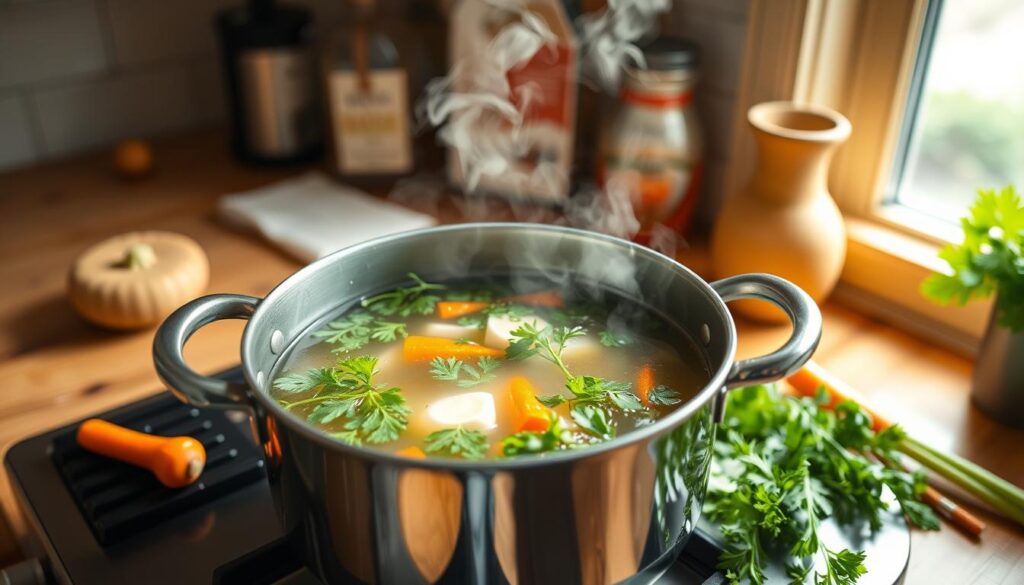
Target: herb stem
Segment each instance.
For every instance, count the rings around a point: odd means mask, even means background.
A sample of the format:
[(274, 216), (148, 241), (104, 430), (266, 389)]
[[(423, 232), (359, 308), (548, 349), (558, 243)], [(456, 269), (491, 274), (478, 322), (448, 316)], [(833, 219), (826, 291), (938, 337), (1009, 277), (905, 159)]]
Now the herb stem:
[(290, 410), (294, 407), (313, 403), (335, 398), (342, 398), (345, 396), (333, 395), (318, 395), (313, 397), (297, 401), (284, 404), (285, 410)]

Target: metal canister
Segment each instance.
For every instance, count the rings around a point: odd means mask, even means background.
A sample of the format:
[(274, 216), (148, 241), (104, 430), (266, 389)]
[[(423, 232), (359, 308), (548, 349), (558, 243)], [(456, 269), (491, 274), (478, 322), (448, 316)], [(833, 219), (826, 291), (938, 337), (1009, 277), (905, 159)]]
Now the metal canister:
[(637, 240), (644, 241), (656, 226), (661, 225), (683, 233), (690, 223), (696, 204), (702, 167), (704, 146), (700, 122), (693, 106), (693, 90), (697, 78), (698, 48), (693, 42), (681, 38), (661, 37), (643, 47), (644, 63), (628, 68), (625, 73), (617, 111), (603, 133), (598, 176), (605, 189), (628, 194), (641, 227)]

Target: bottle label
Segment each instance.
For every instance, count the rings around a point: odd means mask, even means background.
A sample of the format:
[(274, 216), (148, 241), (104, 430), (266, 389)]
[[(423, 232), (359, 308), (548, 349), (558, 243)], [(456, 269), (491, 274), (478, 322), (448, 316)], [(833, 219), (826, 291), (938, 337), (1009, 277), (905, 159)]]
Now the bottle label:
[(362, 83), (359, 75), (354, 71), (335, 71), (329, 77), (329, 97), (337, 170), (344, 174), (402, 174), (411, 171), (413, 165), (408, 103), (406, 72), (400, 68), (368, 71), (367, 83)]

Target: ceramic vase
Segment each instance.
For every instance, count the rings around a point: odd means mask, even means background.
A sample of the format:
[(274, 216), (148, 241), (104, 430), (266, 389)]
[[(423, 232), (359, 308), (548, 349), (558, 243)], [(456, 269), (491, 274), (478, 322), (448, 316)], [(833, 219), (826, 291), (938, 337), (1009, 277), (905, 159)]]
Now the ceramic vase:
[(983, 412), (1002, 423), (1016, 427), (1024, 427), (1024, 333), (1015, 333), (998, 323), (997, 307), (995, 305), (976, 358), (972, 382), (972, 400)]
[[(791, 280), (820, 302), (831, 292), (839, 278), (845, 258), (846, 238), (842, 215), (829, 193), (827, 182), (830, 162), (836, 149), (850, 135), (851, 125), (845, 117), (830, 109), (787, 102), (768, 102), (753, 106), (748, 112), (748, 120), (753, 129), (757, 151), (757, 159), (753, 175), (745, 186), (726, 200), (720, 212), (712, 235), (711, 250), (714, 271), (719, 278), (749, 272), (768, 272)], [(771, 322), (785, 321), (785, 315), (766, 302), (740, 301), (735, 308), (748, 317)]]

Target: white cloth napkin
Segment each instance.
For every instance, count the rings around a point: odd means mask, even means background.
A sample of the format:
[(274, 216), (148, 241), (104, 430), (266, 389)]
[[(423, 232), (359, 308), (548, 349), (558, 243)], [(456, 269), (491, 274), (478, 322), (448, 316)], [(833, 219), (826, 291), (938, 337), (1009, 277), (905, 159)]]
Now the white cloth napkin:
[(242, 228), (254, 230), (290, 254), (303, 261), (310, 261), (351, 245), (376, 237), (434, 225), (436, 221), (433, 217), (369, 196), (353, 188), (339, 184), (321, 173), (316, 171), (246, 192), (222, 196), (218, 204), (219, 215), (226, 221)]

